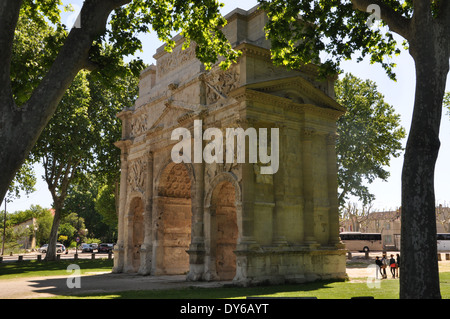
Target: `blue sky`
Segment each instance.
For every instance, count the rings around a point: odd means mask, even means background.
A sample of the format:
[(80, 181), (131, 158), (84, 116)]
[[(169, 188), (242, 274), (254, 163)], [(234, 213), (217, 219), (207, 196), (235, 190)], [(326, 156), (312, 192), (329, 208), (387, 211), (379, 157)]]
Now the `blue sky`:
[[(341, 64), (344, 72), (351, 73), (360, 78), (373, 80), (378, 85), (378, 91), (383, 94), (386, 102), (392, 105), (401, 116), (402, 126), (409, 132), (414, 100), (415, 84), (415, 75), (414, 62), (407, 51), (402, 51), (402, 55), (392, 58), (397, 65), (395, 71), (397, 78), (397, 83), (390, 80), (383, 69), (378, 65), (371, 65), (366, 61), (359, 63), (352, 61), (346, 61)], [(369, 185), (369, 189), (376, 197), (372, 208), (379, 211), (393, 209), (400, 207), (401, 199), (401, 174), (403, 159), (403, 154), (398, 158), (392, 160), (388, 170), (391, 175), (387, 182), (377, 181)], [(437, 203), (444, 204), (450, 202), (448, 187), (450, 183), (450, 170), (448, 166), (450, 162), (450, 116), (444, 109), (440, 132), (441, 146), (435, 172), (435, 190)], [(45, 182), (40, 177), (43, 173), (41, 167), (35, 167), (38, 181), (36, 186), (37, 190), (28, 197), (24, 196), (8, 204), (7, 211), (14, 211), (27, 209), (33, 204), (38, 204), (44, 207), (51, 207), (52, 202), (50, 193)], [(153, 55), (158, 47), (162, 45), (154, 34), (142, 36), (143, 44), (143, 53), (138, 54), (148, 64), (154, 63)], [(222, 14), (226, 14), (237, 7), (247, 10), (258, 4), (256, 0), (221, 0), (226, 5), (222, 9)], [(72, 4), (81, 7), (83, 1), (63, 0), (65, 4)], [(63, 16), (63, 21), (74, 21), (74, 13)], [(450, 82), (448, 78), (447, 83), (447, 91), (450, 91)], [(403, 145), (407, 144), (405, 138)]]

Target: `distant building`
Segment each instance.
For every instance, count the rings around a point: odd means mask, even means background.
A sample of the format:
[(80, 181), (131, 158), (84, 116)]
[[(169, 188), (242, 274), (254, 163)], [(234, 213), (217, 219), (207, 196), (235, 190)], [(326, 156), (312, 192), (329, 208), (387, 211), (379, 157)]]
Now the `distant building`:
[[(357, 219), (357, 225), (349, 219), (340, 221), (340, 231), (342, 232), (357, 231), (367, 233), (382, 233), (382, 240), (387, 249), (392, 250), (400, 250), (401, 224), (401, 208), (397, 209), (399, 210), (393, 211), (376, 212), (370, 213), (366, 216), (359, 216)], [(437, 219), (437, 233), (447, 233), (448, 225), (441, 221), (446, 217), (441, 214), (444, 209), (441, 207), (436, 207)]]
[(36, 235), (37, 223), (36, 218), (33, 217), (33, 218), (21, 223), (14, 226), (13, 229), (14, 233), (19, 234), (20, 237), (19, 237), (17, 241), (21, 248), (28, 249), (35, 249), (36, 247)]

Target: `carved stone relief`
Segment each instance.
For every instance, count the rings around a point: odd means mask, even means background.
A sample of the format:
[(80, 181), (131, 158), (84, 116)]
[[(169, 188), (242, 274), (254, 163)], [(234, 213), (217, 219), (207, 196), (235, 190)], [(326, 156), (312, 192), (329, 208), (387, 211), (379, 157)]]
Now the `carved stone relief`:
[(134, 160), (129, 163), (128, 174), (128, 179), (127, 179), (129, 187), (131, 188), (131, 191), (138, 191), (142, 193), (144, 192), (145, 188), (145, 174), (147, 163), (142, 159), (136, 159), (138, 160)]
[(166, 74), (182, 65), (188, 61), (193, 59), (196, 57), (195, 52), (195, 44), (191, 43), (190, 47), (184, 50), (179, 49), (179, 50), (175, 49), (171, 54), (167, 54), (162, 58), (157, 61), (157, 67), (159, 78)]
[(158, 192), (160, 196), (168, 197), (185, 198), (191, 198), (191, 181), (187, 170), (183, 164), (177, 164), (171, 168), (169, 173), (165, 176), (161, 182)]
[(143, 133), (147, 130), (147, 125), (148, 117), (146, 113), (144, 113), (136, 117), (134, 117), (131, 121), (131, 135), (134, 137), (139, 135)]
[(218, 68), (205, 75), (203, 78), (207, 86), (206, 90), (206, 94), (207, 104), (211, 104), (217, 101), (221, 98), (226, 99), (229, 92), (230, 92), (239, 86), (239, 81), (240, 77), (237, 66), (233, 66), (228, 69), (224, 71)]

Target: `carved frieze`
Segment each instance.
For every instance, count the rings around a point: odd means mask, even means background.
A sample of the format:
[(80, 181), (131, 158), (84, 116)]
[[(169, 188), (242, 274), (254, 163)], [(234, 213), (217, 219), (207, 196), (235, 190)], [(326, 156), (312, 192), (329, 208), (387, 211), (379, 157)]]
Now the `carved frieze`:
[(135, 137), (143, 133), (147, 130), (147, 127), (148, 117), (146, 113), (143, 113), (138, 116), (134, 117), (131, 121), (131, 136)]
[(195, 45), (191, 44), (186, 50), (176, 49), (172, 52), (168, 54), (166, 54), (157, 61), (157, 69), (159, 77), (161, 77), (173, 70), (186, 63), (186, 62), (196, 58), (195, 51)]
[(238, 69), (235, 65), (226, 70), (222, 70), (217, 67), (213, 69), (210, 73), (204, 75), (203, 79), (206, 85), (206, 96), (207, 104), (211, 104), (222, 98), (226, 99), (229, 92), (235, 89), (239, 86), (239, 81), (240, 77)]
[(142, 193), (144, 192), (145, 188), (145, 174), (147, 163), (145, 160), (141, 159), (137, 159), (129, 162), (128, 172), (128, 176), (127, 181), (131, 191), (138, 191)]

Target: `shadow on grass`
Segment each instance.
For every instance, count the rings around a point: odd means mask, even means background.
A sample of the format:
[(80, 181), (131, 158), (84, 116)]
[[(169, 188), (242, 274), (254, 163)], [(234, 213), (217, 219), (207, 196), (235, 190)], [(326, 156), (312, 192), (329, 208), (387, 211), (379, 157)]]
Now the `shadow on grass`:
[[(331, 282), (316, 282), (314, 283), (302, 284), (268, 285), (249, 287), (233, 287), (211, 288), (205, 288), (191, 287), (180, 289), (159, 291), (155, 290), (139, 291), (122, 291), (116, 294), (111, 294), (105, 297), (117, 299), (205, 299), (244, 299), (250, 297), (266, 298), (270, 299), (279, 298), (283, 299), (296, 298), (315, 298), (314, 290), (323, 289), (332, 289), (327, 285)], [(291, 296), (299, 292), (303, 293), (302, 296)], [(89, 297), (87, 294), (83, 297)], [(96, 297), (102, 297), (97, 295)]]
[(314, 298), (314, 290), (330, 288), (327, 282), (319, 282), (300, 284), (270, 285), (264, 285), (248, 287), (226, 286), (221, 286), (225, 282), (185, 282), (185, 276), (143, 276), (127, 274), (109, 274), (80, 276), (80, 288), (68, 288), (68, 281), (74, 283), (74, 278), (50, 278), (32, 280), (29, 285), (37, 296), (47, 297), (50, 293), (58, 298), (109, 299), (218, 299), (256, 297), (270, 296), (285, 297), (300, 291), (304, 294), (310, 292), (310, 296)]

